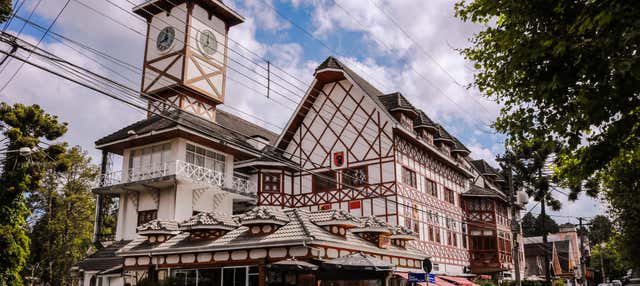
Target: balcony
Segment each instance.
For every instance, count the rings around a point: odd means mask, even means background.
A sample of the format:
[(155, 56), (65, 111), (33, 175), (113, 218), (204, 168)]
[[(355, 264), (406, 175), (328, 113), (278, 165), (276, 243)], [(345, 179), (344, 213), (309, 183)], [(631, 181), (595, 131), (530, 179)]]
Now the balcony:
[(247, 196), (255, 197), (257, 192), (257, 187), (256, 183), (238, 176), (233, 176), (233, 181), (229, 184), (225, 184), (225, 177), (224, 173), (183, 161), (173, 161), (159, 164), (106, 173), (98, 176), (93, 185), (94, 191), (98, 193), (118, 193), (139, 188), (163, 188), (175, 184), (176, 180), (188, 180), (206, 185), (217, 186), (225, 190)]

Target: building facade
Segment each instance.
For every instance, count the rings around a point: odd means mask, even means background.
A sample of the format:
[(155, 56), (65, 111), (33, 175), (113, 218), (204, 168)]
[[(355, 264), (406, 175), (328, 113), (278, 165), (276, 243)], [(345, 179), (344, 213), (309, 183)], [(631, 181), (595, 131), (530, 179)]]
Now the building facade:
[[(128, 256), (143, 253), (132, 251), (132, 243), (147, 242), (162, 253), (163, 263), (156, 263), (171, 276), (171, 268), (179, 268), (191, 262), (167, 262), (167, 251), (191, 252), (166, 245), (194, 234), (180, 228), (195, 216), (213, 213), (239, 220), (241, 215), (259, 206), (286, 210), (287, 216), (300, 212), (304, 215), (340, 210), (362, 221), (354, 229), (374, 220), (384, 224), (386, 229), (401, 228), (411, 231), (410, 249), (421, 254), (408, 253), (406, 257), (414, 257), (413, 263), (390, 260), (394, 267), (421, 268), (415, 262), (418, 256), (429, 257), (434, 273), (455, 276), (483, 273), (507, 272), (512, 270), (510, 204), (499, 188), (500, 178), (489, 173), (469, 157), (470, 151), (458, 140), (399, 93), (384, 94), (334, 57), (329, 57), (315, 70), (313, 82), (281, 134), (277, 134), (215, 107), (224, 103), (226, 77), (228, 30), (245, 19), (219, 1), (209, 0), (153, 0), (135, 7), (134, 12), (148, 21), (148, 32), (141, 92), (149, 102), (149, 117), (95, 141), (96, 147), (103, 151), (102, 173), (94, 190), (98, 197), (96, 220), (96, 240), (106, 246), (99, 256), (110, 257), (109, 263), (92, 256), (78, 266), (77, 270), (85, 285), (91, 285), (97, 276), (118, 279), (130, 274), (139, 278), (136, 269), (150, 266), (146, 258), (135, 257), (135, 264), (127, 264)], [(113, 233), (103, 233), (104, 210), (108, 205), (117, 206), (117, 224)], [(366, 241), (387, 240), (389, 235), (357, 234)], [(121, 157), (121, 170), (110, 170), (109, 158)], [(337, 254), (343, 256), (367, 249), (365, 242), (361, 247)], [(215, 260), (208, 260), (208, 266), (215, 265)]]

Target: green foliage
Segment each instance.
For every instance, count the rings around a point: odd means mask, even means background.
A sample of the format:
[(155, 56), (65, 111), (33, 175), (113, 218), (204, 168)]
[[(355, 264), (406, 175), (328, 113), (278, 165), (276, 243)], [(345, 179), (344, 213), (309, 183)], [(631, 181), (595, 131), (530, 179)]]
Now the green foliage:
[(610, 220), (605, 216), (601, 215), (597, 215), (591, 220), (589, 228), (588, 235), (589, 241), (592, 246), (608, 241), (612, 234), (613, 230), (613, 226)]
[[(522, 231), (524, 237), (541, 236), (543, 235), (542, 222), (542, 215), (535, 216), (529, 212), (522, 217)], [(545, 214), (544, 219), (545, 229), (547, 233), (555, 233), (559, 232), (559, 225), (549, 216)]]
[[(591, 195), (603, 190), (611, 206), (612, 213), (624, 236), (625, 256), (640, 257), (640, 167), (640, 58), (638, 54), (640, 47), (640, 5), (634, 0), (611, 1), (527, 0), (463, 0), (456, 4), (456, 15), (463, 20), (487, 24), (485, 29), (473, 37), (471, 46), (461, 51), (466, 58), (474, 62), (477, 69), (474, 82), (477, 88), (502, 105), (501, 113), (494, 125), (497, 130), (507, 135), (506, 142), (513, 150), (529, 146), (531, 142), (558, 141), (556, 178), (562, 185), (571, 189), (571, 199), (576, 199), (581, 191)], [(640, 260), (635, 259), (636, 266), (640, 266)]]
[(98, 168), (90, 163), (90, 157), (77, 146), (70, 149), (58, 159), (67, 162), (69, 167), (63, 171), (49, 169), (38, 192), (32, 193), (28, 200), (30, 209), (32, 213), (33, 228), (29, 235), (32, 241), (31, 254), (28, 268), (33, 268), (40, 281), (49, 285), (71, 285), (70, 268), (83, 258), (92, 245), (93, 233), (93, 223), (91, 219), (94, 215), (95, 204), (90, 185), (98, 174)]
[(560, 279), (556, 279), (554, 280), (553, 281), (553, 286), (563, 286), (565, 285), (564, 280)]
[[(591, 262), (590, 266), (598, 271), (600, 271), (602, 265), (601, 258), (604, 263), (606, 276), (612, 280), (618, 279), (622, 281), (622, 277), (626, 275), (628, 270), (631, 268), (631, 263), (622, 255), (621, 250), (623, 248), (621, 244), (621, 236), (613, 234), (608, 241), (593, 246), (591, 250)], [(604, 243), (604, 248), (600, 245)], [(596, 278), (600, 279), (602, 278), (598, 277)]]
[(10, 16), (12, 12), (12, 5), (11, 0), (0, 0), (0, 23), (5, 22)]
[(528, 237), (537, 236), (539, 235), (536, 233), (536, 218), (531, 212), (527, 212), (522, 218), (522, 233), (524, 237)]
[(58, 160), (66, 147), (62, 145), (50, 145), (45, 148), (39, 147), (40, 139), (54, 140), (66, 133), (66, 125), (58, 122), (57, 117), (47, 114), (37, 105), (27, 106), (16, 104), (12, 106), (5, 103), (0, 103), (0, 126), (4, 135), (8, 140), (5, 150), (18, 150), (23, 147), (27, 147), (37, 151), (27, 155), (22, 155), (17, 152), (8, 153), (1, 164), (2, 170), (0, 177), (0, 285), (22, 285), (20, 273), (24, 266), (29, 255), (29, 239), (26, 232), (26, 217), (30, 214), (25, 204), (25, 195), (33, 190), (37, 190), (46, 173), (45, 166), (61, 170), (67, 168), (66, 163)]

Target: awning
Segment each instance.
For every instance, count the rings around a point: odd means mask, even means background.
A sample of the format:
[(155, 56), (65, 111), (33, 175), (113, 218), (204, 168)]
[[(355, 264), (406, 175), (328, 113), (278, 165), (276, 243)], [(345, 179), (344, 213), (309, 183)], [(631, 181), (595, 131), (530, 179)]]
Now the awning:
[(317, 270), (320, 266), (304, 261), (300, 261), (294, 258), (287, 259), (272, 263), (267, 265), (267, 268), (275, 270), (291, 271), (292, 270), (302, 270), (313, 271)]
[(355, 253), (323, 262), (323, 266), (327, 268), (333, 269), (356, 270), (381, 271), (391, 271), (394, 269), (394, 265), (381, 260), (369, 255), (359, 252), (360, 253)]
[(456, 286), (456, 285), (449, 282), (445, 280), (438, 276), (436, 276), (435, 281), (436, 282), (435, 285), (440, 286)]
[(459, 277), (441, 276), (439, 277), (450, 282), (452, 282), (458, 285), (463, 286), (479, 286), (479, 285), (472, 282), (467, 279)]
[(394, 272), (393, 274), (401, 277), (405, 279), (408, 279), (408, 273), (406, 272), (396, 272), (398, 271)]

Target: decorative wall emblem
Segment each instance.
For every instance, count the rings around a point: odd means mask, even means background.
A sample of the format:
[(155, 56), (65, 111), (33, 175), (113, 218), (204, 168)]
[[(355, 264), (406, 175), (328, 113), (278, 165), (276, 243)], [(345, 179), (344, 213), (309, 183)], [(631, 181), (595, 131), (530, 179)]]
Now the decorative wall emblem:
[(335, 169), (339, 168), (343, 168), (346, 164), (345, 165), (346, 161), (345, 152), (343, 151), (338, 151), (333, 153), (333, 168)]

